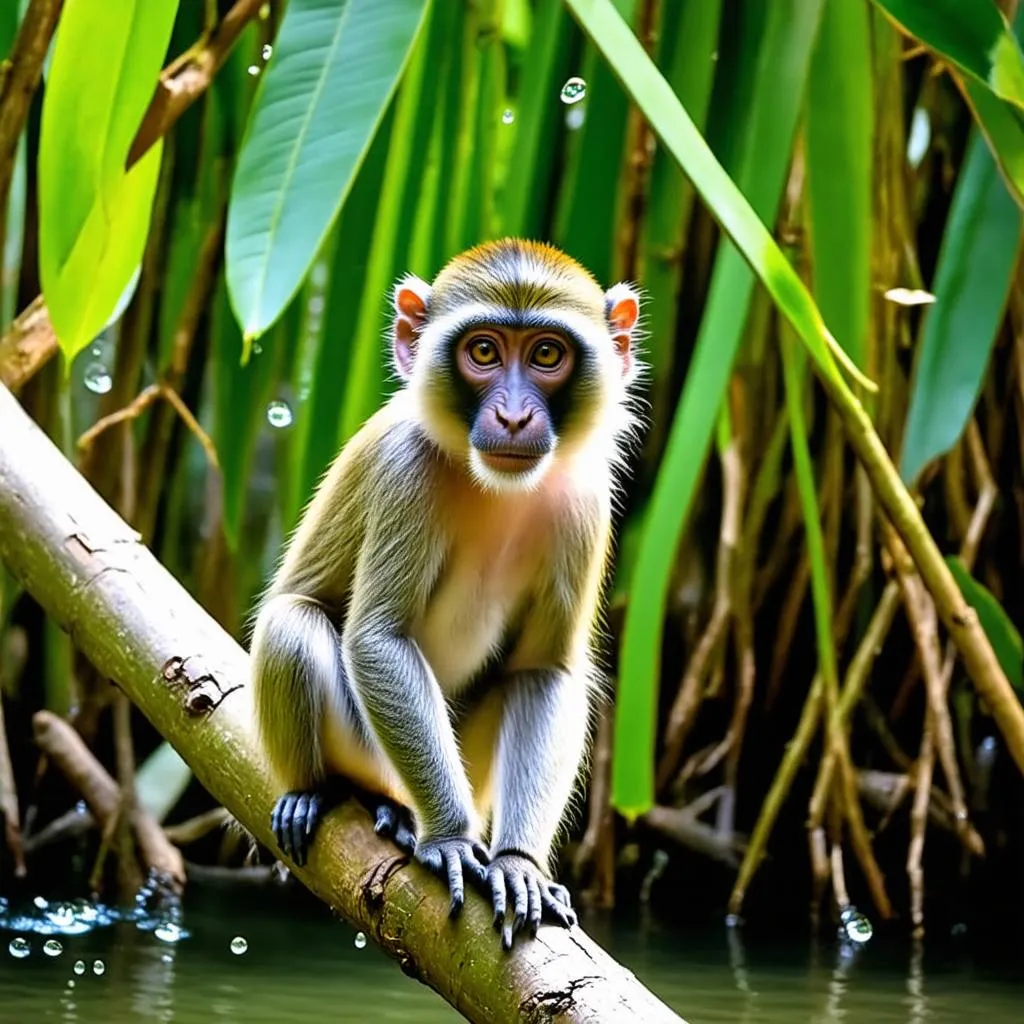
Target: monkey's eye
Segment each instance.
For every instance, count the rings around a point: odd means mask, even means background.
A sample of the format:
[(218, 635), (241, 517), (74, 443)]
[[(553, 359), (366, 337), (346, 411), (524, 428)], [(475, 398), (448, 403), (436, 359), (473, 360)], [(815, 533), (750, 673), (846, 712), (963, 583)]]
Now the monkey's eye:
[(562, 361), (565, 355), (564, 348), (556, 341), (544, 340), (537, 344), (531, 354), (531, 362), (542, 369), (549, 370), (556, 368)]
[(468, 348), (468, 352), (472, 361), (479, 366), (485, 367), (493, 365), (498, 361), (498, 353), (496, 345), (490, 338), (480, 337), (471, 342)]

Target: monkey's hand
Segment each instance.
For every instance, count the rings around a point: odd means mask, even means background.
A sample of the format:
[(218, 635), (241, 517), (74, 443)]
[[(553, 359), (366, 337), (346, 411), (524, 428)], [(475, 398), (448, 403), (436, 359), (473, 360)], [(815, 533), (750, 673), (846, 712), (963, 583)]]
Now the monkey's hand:
[(451, 900), (450, 917), (457, 917), (464, 903), (464, 876), (482, 885), (485, 881), (487, 873), (488, 855), (485, 848), (480, 843), (465, 837), (452, 837), (417, 841), (414, 858), (447, 882)]
[[(505, 851), (496, 854), (487, 869), (487, 878), (494, 915), (494, 928), (502, 933), (502, 946), (506, 951), (511, 950), (516, 937), (528, 924), (531, 937), (536, 934), (543, 919), (567, 928), (576, 924), (577, 919), (568, 890), (563, 886), (550, 880), (532, 858), (519, 851)], [(512, 919), (506, 923), (506, 907), (511, 903)]]

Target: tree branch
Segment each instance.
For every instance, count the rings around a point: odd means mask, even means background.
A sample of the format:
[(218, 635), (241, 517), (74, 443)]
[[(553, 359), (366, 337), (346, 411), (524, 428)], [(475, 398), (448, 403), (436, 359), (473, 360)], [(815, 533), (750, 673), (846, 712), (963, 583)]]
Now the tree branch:
[[(0, 558), (103, 675), (115, 681), (189, 764), (203, 785), (261, 841), (271, 848), (270, 814), (276, 793), (256, 737), (247, 655), (166, 570), (22, 410), (9, 391), (0, 386)], [(471, 1021), (679, 1023), (679, 1018), (580, 930), (543, 926), (537, 937), (504, 954), (492, 928), (490, 910), (482, 896), (470, 896), (458, 921), (448, 919), (448, 899), (443, 884), (375, 835), (366, 810), (351, 801), (325, 818), (306, 867), (291, 869), (307, 887), (370, 936), (410, 974), (436, 990)]]

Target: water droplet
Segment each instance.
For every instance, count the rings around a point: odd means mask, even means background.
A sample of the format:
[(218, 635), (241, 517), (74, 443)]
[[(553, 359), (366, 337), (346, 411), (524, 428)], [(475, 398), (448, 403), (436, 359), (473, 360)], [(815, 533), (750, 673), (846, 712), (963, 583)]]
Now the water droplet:
[(264, 61), (269, 60), (273, 52), (273, 48), (271, 44), (266, 44), (262, 47), (261, 54)]
[(110, 373), (102, 362), (97, 361), (90, 364), (85, 370), (84, 379), (85, 386), (93, 393), (102, 395), (108, 393), (112, 387), (112, 378)]
[(95, 959), (92, 966), (94, 975), (101, 976), (105, 973), (106, 965), (102, 959)]
[(577, 130), (584, 124), (586, 117), (586, 105), (572, 106), (566, 111), (565, 118), (565, 124), (568, 130), (573, 131)]
[(322, 314), (325, 306), (325, 301), (323, 295), (314, 295), (309, 299), (308, 306), (308, 311), (311, 316), (318, 316)]
[(48, 911), (47, 915), (51, 922), (59, 927), (65, 927), (69, 926), (74, 922), (75, 916), (75, 908), (69, 903), (60, 903)]
[(33, 898), (33, 903), (36, 908), (41, 910), (45, 910), (49, 905), (47, 900), (41, 896), (37, 896)]
[(867, 943), (873, 935), (873, 928), (868, 918), (851, 905), (843, 909), (840, 915), (840, 922), (847, 938), (856, 943)]
[(267, 410), (267, 421), (274, 428), (281, 429), (289, 427), (293, 421), (293, 414), (291, 408), (283, 401), (276, 400), (269, 403)]
[(362, 949), (366, 947), (367, 943), (367, 936), (361, 931), (356, 933), (354, 940), (354, 944), (357, 949)]
[(249, 75), (254, 77), (259, 75), (261, 69), (258, 65), (254, 64), (249, 65), (247, 70)]
[(61, 943), (54, 939), (49, 939), (44, 943), (43, 950), (47, 956), (54, 957), (61, 955), (63, 951), (63, 947)]
[(248, 951), (248, 941), (243, 936), (236, 936), (231, 940), (230, 945), (231, 952), (237, 955), (241, 955)]
[(67, 988), (72, 989), (74, 988), (76, 983), (74, 979), (69, 979), (67, 982)]
[(907, 160), (915, 170), (921, 163), (927, 153), (931, 140), (931, 124), (928, 112), (924, 107), (917, 107), (914, 111), (907, 146)]
[(742, 920), (738, 914), (732, 913), (726, 914), (725, 923), (726, 927), (731, 928), (736, 928), (742, 924)]
[(161, 962), (165, 964), (171, 964), (173, 961), (173, 957), (168, 953), (164, 953), (161, 958)]
[(259, 342), (254, 342), (252, 346), (252, 353), (257, 356), (262, 354), (263, 350), (262, 346)]
[(910, 289), (902, 287), (894, 287), (884, 292), (884, 297), (888, 300), (901, 305), (910, 306), (934, 303), (936, 299), (936, 295), (920, 289)]
[(510, 109), (505, 109), (502, 115), (502, 123), (509, 125), (515, 122), (515, 118), (514, 112)]
[(586, 94), (587, 86), (585, 80), (577, 76), (573, 76), (568, 79), (562, 87), (560, 94), (560, 98), (563, 103), (570, 105), (578, 102), (583, 99)]
[(162, 941), (170, 943), (176, 943), (182, 938), (182, 930), (178, 925), (173, 922), (163, 922), (154, 929), (154, 935)]
[(11, 941), (8, 948), (11, 956), (17, 959), (23, 959), (30, 955), (31, 948), (29, 942), (20, 936)]
[(80, 959), (75, 962), (73, 966), (73, 970), (75, 974), (80, 976), (84, 974), (86, 969), (86, 963)]

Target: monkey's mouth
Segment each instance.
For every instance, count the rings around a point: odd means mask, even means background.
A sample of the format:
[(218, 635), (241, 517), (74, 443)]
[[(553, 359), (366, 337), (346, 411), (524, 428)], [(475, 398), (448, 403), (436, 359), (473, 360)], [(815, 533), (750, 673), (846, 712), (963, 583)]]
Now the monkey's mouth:
[(481, 461), (490, 469), (500, 473), (517, 474), (527, 473), (534, 469), (542, 462), (545, 453), (527, 452), (510, 450), (478, 451)]

